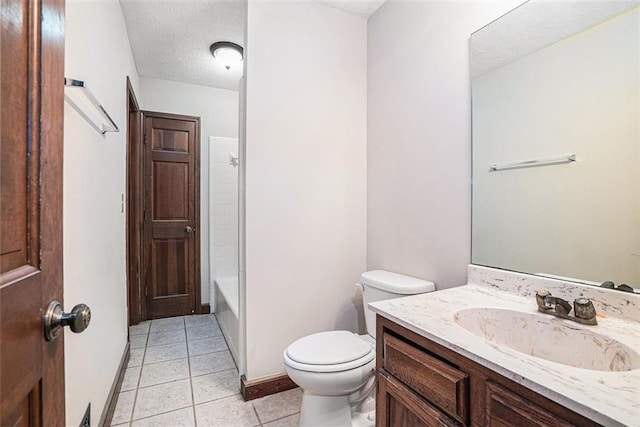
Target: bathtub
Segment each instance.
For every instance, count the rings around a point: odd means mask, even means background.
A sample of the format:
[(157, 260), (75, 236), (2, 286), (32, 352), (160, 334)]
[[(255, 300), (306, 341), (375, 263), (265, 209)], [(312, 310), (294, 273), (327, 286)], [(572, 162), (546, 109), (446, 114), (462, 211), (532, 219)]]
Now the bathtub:
[(215, 313), (222, 332), (227, 342), (231, 354), (237, 365), (239, 361), (238, 356), (239, 325), (238, 306), (238, 277), (222, 277), (215, 279)]

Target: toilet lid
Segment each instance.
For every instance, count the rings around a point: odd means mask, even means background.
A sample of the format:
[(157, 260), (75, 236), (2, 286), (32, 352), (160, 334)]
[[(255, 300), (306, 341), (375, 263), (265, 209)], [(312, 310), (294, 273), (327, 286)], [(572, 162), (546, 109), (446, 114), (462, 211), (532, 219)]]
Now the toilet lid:
[(331, 331), (313, 334), (302, 338), (296, 341), (289, 346), (286, 351), (287, 356), (293, 361), (309, 365), (333, 365), (347, 363), (362, 358), (373, 351), (371, 345), (349, 331)]

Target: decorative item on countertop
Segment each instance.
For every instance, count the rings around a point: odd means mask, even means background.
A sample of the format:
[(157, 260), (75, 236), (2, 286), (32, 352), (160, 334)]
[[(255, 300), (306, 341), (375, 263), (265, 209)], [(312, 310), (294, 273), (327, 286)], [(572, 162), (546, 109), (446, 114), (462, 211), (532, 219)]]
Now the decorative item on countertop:
[(626, 284), (621, 284), (616, 287), (616, 285), (611, 281), (604, 281), (600, 286), (600, 287), (610, 289), (626, 292), (635, 293), (634, 289), (630, 286)]

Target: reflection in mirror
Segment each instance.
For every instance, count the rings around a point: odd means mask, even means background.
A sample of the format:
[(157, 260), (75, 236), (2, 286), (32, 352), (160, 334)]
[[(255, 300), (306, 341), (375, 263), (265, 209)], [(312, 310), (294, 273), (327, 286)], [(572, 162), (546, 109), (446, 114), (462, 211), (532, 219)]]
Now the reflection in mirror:
[(608, 281), (640, 287), (640, 2), (596, 2), (536, 1), (532, 0), (473, 34), (471, 41), (473, 124), (473, 165), (472, 260), (475, 264), (596, 284)]

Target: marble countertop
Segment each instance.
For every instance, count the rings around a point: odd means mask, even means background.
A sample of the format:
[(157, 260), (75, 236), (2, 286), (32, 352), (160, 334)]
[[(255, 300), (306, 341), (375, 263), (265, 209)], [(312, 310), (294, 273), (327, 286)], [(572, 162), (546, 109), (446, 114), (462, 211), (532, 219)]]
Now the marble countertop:
[[(534, 297), (535, 288), (547, 287), (555, 295), (568, 299), (571, 290), (547, 279), (543, 283), (528, 276), (503, 272), (491, 273), (492, 269), (470, 266), (469, 285), (430, 293), (371, 303), (369, 307), (375, 312), (414, 332), (454, 351), (556, 402), (601, 424), (609, 426), (640, 426), (640, 369), (616, 372), (581, 369), (531, 356), (491, 342), (465, 329), (453, 320), (456, 313), (463, 309), (477, 307), (489, 307), (520, 311), (542, 316), (549, 316), (538, 312)], [(635, 295), (624, 296), (614, 291), (604, 291), (572, 283), (574, 298), (581, 296), (593, 297), (595, 292), (600, 299), (594, 298), (597, 311), (605, 316), (599, 318), (596, 326), (583, 325), (554, 317), (554, 321), (565, 322), (573, 328), (584, 328), (619, 341), (640, 354), (640, 321), (636, 317), (640, 299)], [(614, 317), (624, 311), (632, 314), (631, 318)]]

